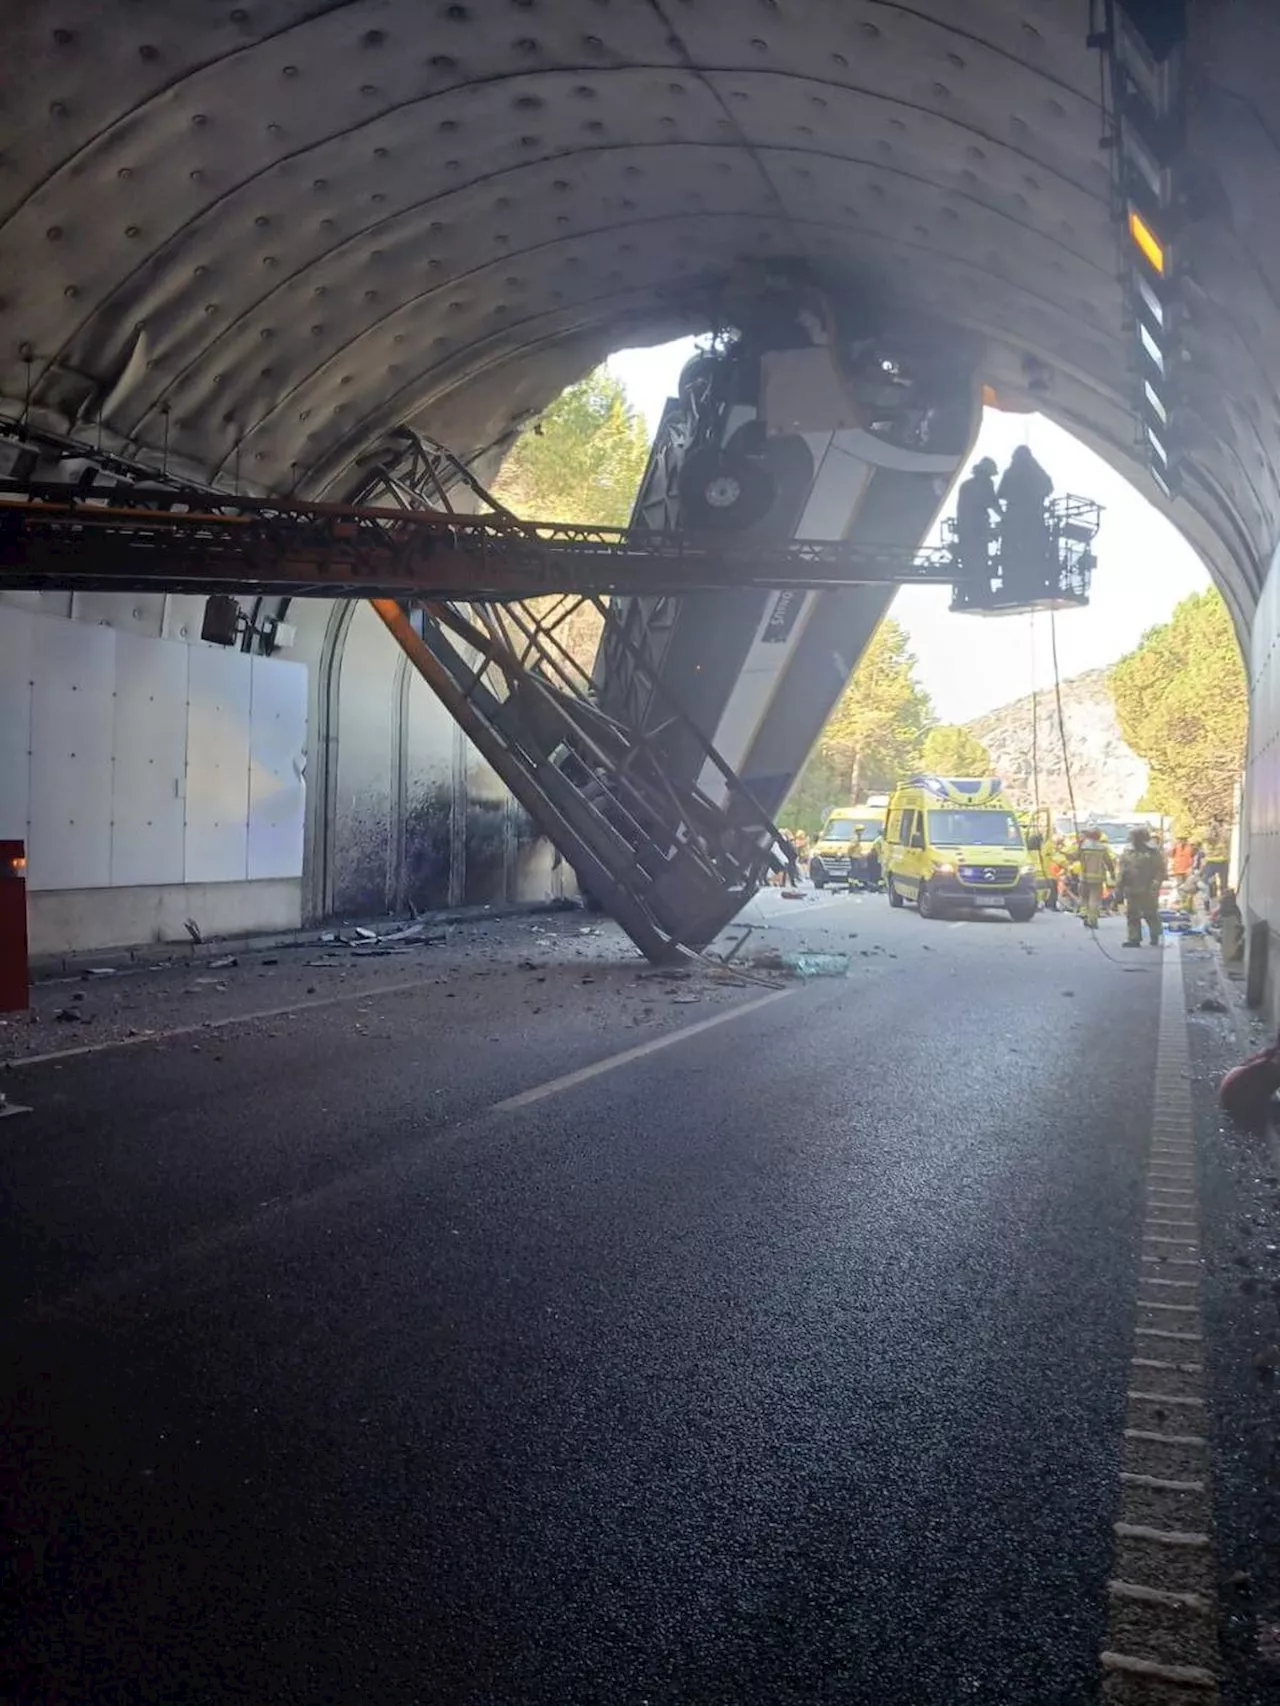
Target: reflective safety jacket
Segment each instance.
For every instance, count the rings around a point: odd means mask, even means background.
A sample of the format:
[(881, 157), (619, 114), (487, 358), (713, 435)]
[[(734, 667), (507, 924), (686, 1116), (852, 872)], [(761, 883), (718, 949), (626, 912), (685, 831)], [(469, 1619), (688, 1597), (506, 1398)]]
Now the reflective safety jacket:
[(1085, 883), (1100, 885), (1115, 879), (1115, 862), (1109, 848), (1100, 842), (1085, 841), (1082, 845), (1079, 858), (1082, 879)]
[(1206, 840), (1203, 846), (1203, 858), (1206, 863), (1226, 863), (1229, 858), (1229, 848), (1227, 842), (1220, 840)]

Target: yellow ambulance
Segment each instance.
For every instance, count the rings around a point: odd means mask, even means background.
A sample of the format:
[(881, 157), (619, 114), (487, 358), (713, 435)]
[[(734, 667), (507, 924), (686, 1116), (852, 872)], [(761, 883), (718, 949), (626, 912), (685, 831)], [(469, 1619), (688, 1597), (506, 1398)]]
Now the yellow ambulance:
[(913, 901), (923, 918), (937, 917), (954, 908), (1001, 908), (1017, 923), (1031, 920), (1036, 910), (1037, 861), (1027, 846), (1024, 832), (998, 778), (954, 778), (920, 775), (909, 780), (892, 795), (888, 810), (883, 864), (890, 906), (897, 907)]
[(816, 888), (821, 889), (828, 884), (852, 884), (860, 876), (853, 863), (855, 847), (864, 861), (884, 832), (885, 808), (883, 804), (868, 804), (834, 809), (829, 813), (809, 856), (809, 874)]

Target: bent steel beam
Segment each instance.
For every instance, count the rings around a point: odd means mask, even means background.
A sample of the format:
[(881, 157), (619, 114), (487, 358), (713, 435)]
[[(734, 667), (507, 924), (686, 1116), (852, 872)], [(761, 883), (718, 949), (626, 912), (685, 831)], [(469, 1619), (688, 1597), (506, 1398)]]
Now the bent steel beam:
[(656, 594), (700, 588), (806, 588), (860, 584), (949, 583), (956, 577), (951, 551), (941, 547), (923, 551), (822, 540), (747, 543), (708, 536), (522, 522), (502, 516), (473, 516), (418, 510), (227, 499), (205, 492), (166, 494), (161, 505), (80, 498), (62, 486), (0, 497), (0, 589), (76, 588), (112, 591), (234, 592), (312, 596), (522, 599), (557, 592)]

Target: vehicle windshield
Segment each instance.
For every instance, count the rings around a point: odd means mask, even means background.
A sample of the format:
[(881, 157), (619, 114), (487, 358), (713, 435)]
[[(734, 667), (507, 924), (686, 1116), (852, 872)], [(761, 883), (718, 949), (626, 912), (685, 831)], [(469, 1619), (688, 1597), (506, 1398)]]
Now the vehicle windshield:
[(928, 812), (929, 840), (934, 847), (952, 847), (969, 845), (996, 846), (1020, 851), (1024, 845), (1022, 832), (1013, 813), (978, 809), (957, 809)]
[(1113, 844), (1122, 843), (1127, 841), (1132, 825), (1124, 822), (1117, 822), (1103, 821), (1089, 826), (1097, 828), (1100, 834)]
[(856, 834), (860, 834), (864, 840), (874, 840), (881, 832), (882, 825), (880, 819), (870, 818), (841, 817), (830, 820), (823, 831), (822, 839), (837, 842), (852, 842)]

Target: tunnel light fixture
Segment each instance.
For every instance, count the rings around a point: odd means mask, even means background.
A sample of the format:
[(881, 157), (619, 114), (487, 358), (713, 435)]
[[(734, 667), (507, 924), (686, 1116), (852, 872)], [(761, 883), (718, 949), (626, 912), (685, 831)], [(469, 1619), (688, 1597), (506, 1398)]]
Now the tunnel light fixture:
[(1141, 178), (1141, 186), (1160, 207), (1169, 205), (1171, 193), (1169, 172), (1161, 166), (1139, 131), (1131, 124), (1125, 124), (1121, 133), (1121, 145), (1128, 165)]
[(1149, 423), (1144, 423), (1144, 431), (1148, 447), (1156, 460), (1156, 464), (1162, 471), (1167, 473), (1169, 465), (1168, 453), (1160, 437)]
[(1150, 330), (1145, 323), (1140, 321), (1138, 325), (1139, 338), (1144, 352), (1158, 373), (1163, 376), (1165, 372), (1165, 361), (1163, 353)]
[(1155, 273), (1161, 277), (1165, 277), (1168, 259), (1166, 249), (1154, 231), (1135, 207), (1130, 206), (1128, 217), (1128, 230), (1133, 243)]
[(1175, 492), (1171, 481), (1165, 477), (1157, 463), (1153, 460), (1149, 465), (1148, 471), (1153, 482), (1160, 494), (1168, 501), (1172, 502), (1175, 496)]
[(1168, 417), (1167, 410), (1160, 396), (1149, 380), (1144, 380), (1143, 386), (1145, 402), (1162, 426), (1167, 425)]
[(1153, 320), (1157, 328), (1163, 330), (1166, 320), (1165, 306), (1146, 278), (1139, 272), (1135, 271), (1134, 277), (1137, 293), (1142, 305)]

